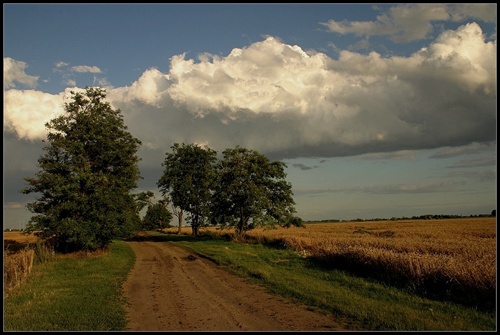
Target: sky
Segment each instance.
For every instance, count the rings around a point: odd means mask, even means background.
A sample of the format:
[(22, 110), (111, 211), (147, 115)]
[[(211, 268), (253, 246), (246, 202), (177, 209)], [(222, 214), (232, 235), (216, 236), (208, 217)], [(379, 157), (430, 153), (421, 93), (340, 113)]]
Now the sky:
[(3, 165), (4, 228), (22, 228), (32, 215), (25, 207), (40, 195), (19, 193), (27, 185), (23, 178), (34, 177), (47, 133), (45, 123), (63, 113), (71, 91), (94, 85), (104, 88), (111, 106), (121, 111), (129, 131), (143, 143), (139, 150), (141, 175), (136, 192), (153, 191), (159, 201), (160, 195), (156, 184), (163, 171), (162, 163), (174, 143), (206, 145), (219, 153), (238, 145), (264, 154), (271, 160), (286, 163), (287, 181), (291, 183), (297, 215), (305, 220), (345, 220), (419, 216), (429, 214), (472, 215), (489, 214), (496, 208), (497, 150), (497, 91), (496, 70), (497, 4), (100, 4), (15, 4), (3, 3), (4, 106)]

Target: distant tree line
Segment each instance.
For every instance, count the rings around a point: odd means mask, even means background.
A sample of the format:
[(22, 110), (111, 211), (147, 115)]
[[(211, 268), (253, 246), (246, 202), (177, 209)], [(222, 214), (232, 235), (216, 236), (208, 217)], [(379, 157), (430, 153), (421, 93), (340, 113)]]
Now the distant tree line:
[[(207, 225), (234, 226), (239, 234), (259, 226), (300, 226), (304, 222), (295, 215), (295, 205), (290, 183), (286, 181), (285, 164), (281, 162), (272, 162), (260, 152), (239, 147), (223, 150), (220, 160), (215, 150), (193, 144), (175, 143), (166, 154), (163, 173), (157, 184), (163, 198), (156, 203), (152, 203), (153, 191), (132, 193), (141, 177), (138, 165), (140, 159), (136, 153), (142, 142), (130, 134), (124, 124), (120, 109), (115, 110), (104, 100), (106, 96), (104, 89), (86, 87), (84, 92), (71, 92), (73, 98), (64, 105), (65, 113), (45, 124), (48, 132), (44, 153), (38, 160), (40, 170), (32, 178), (24, 178), (28, 185), (20, 191), (25, 194), (37, 193), (41, 196), (26, 206), (34, 214), (24, 231), (37, 233), (44, 239), (53, 240), (55, 251), (66, 252), (107, 248), (113, 239), (132, 237), (137, 230), (169, 228), (173, 215), (177, 216), (180, 230), (184, 216), (190, 224), (194, 235), (198, 235), (199, 227)], [(147, 212), (142, 220), (138, 214), (145, 207)]]
[(463, 215), (436, 214), (429, 214), (417, 216), (407, 217), (391, 217), (390, 219), (384, 218), (362, 219), (360, 218), (348, 220), (331, 219), (315, 220), (309, 220), (304, 222), (310, 223), (313, 222), (319, 222), (323, 223), (330, 222), (353, 222), (376, 221), (386, 221), (390, 220), (390, 221), (413, 220), (434, 220), (443, 219), (466, 218), (471, 218), (492, 217), (496, 217), (496, 210), (494, 210), (489, 214), (485, 214), (471, 215), (473, 214), (467, 216)]

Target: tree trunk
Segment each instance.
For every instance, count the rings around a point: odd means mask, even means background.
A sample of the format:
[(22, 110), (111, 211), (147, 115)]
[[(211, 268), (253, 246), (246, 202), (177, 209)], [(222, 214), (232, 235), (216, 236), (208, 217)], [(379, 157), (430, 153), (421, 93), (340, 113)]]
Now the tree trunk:
[(198, 236), (198, 225), (194, 225), (193, 223), (192, 228), (192, 235), (194, 236)]
[(199, 219), (198, 215), (194, 215), (192, 221), (192, 235), (194, 236), (198, 236), (198, 230), (199, 222), (198, 224)]
[(181, 210), (179, 210), (178, 215), (178, 233), (180, 236), (182, 227), (183, 211)]
[(242, 206), (240, 209), (240, 221), (238, 225), (237, 231), (238, 235), (242, 235), (243, 231), (244, 231), (245, 219), (244, 209)]

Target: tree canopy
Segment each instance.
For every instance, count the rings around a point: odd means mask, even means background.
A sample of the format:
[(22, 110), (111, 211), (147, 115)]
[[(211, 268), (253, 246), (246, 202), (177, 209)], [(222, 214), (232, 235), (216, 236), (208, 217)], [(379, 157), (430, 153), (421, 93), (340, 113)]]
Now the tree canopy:
[(208, 147), (204, 147), (194, 144), (175, 143), (171, 146), (172, 152), (167, 152), (163, 163), (164, 171), (157, 184), (163, 196), (169, 196), (174, 206), (178, 207), (182, 211), (189, 213), (193, 235), (197, 236), (199, 227), (209, 215), (211, 197), (215, 175), (215, 166), (217, 161), (216, 152)]
[(250, 150), (239, 146), (233, 149), (226, 149), (221, 160), (217, 160), (217, 152), (205, 146), (204, 148), (194, 144), (184, 144), (175, 143), (171, 148), (173, 152), (167, 152), (164, 164), (164, 172), (157, 184), (163, 196), (169, 196), (173, 205), (183, 211), (187, 212), (190, 216), (193, 235), (197, 235), (199, 226), (206, 222), (214, 225), (225, 226), (235, 226), (238, 234), (259, 226), (303, 226), (303, 221), (294, 215), (295, 211), (293, 196), (290, 183), (286, 181), (285, 164), (278, 161), (272, 162), (264, 155), (254, 150)]
[(104, 89), (86, 87), (84, 92), (71, 92), (72, 100), (65, 104), (65, 113), (45, 124), (48, 132), (44, 154), (38, 160), (40, 170), (31, 178), (24, 178), (29, 186), (20, 191), (25, 194), (39, 193), (40, 197), (35, 201), (26, 205), (30, 211), (37, 214), (31, 218), (27, 228), (28, 231), (38, 231), (46, 238), (54, 238), (55, 247), (61, 251), (92, 250), (105, 247), (115, 238), (130, 236), (140, 224), (137, 204), (131, 192), (137, 185), (137, 181), (140, 177), (137, 150), (142, 143), (130, 134), (125, 126), (120, 110), (114, 110), (109, 103), (104, 101), (106, 94)]
[(168, 228), (171, 227), (170, 223), (173, 217), (172, 213), (168, 208), (167, 203), (163, 201), (159, 201), (158, 203), (148, 205), (146, 213), (143, 219), (143, 229), (147, 230)]
[(293, 196), (290, 183), (286, 181), (285, 164), (279, 161), (271, 162), (264, 154), (238, 146), (236, 148), (223, 150), (223, 158), (219, 163), (217, 170), (217, 179), (213, 196), (211, 212), (213, 224), (236, 226), (237, 233), (241, 234), (245, 231), (258, 226), (272, 226), (276, 224), (283, 226), (302, 225), (302, 220), (294, 216), (295, 210)]

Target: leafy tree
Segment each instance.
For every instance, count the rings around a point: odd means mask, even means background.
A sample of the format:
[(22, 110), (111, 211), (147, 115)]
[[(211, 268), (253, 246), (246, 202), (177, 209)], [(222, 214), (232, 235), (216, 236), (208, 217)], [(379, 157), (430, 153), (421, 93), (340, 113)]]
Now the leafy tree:
[(193, 235), (197, 236), (200, 225), (209, 214), (209, 208), (211, 197), (211, 193), (215, 176), (215, 168), (217, 160), (215, 151), (207, 147), (203, 148), (195, 144), (183, 144), (175, 143), (171, 146), (172, 152), (167, 152), (165, 160), (162, 164), (164, 171), (157, 184), (163, 196), (169, 195), (173, 205), (182, 211), (190, 214), (190, 220)]
[(141, 192), (133, 195), (136, 203), (137, 212), (138, 212), (142, 211), (145, 207), (152, 204), (151, 199), (152, 198), (154, 197), (154, 193), (151, 191), (144, 191), (146, 192)]
[(217, 224), (235, 226), (238, 234), (258, 226), (273, 226), (277, 224), (282, 226), (303, 225), (302, 219), (292, 216), (295, 212), (293, 196), (290, 183), (285, 180), (286, 174), (284, 170), (285, 166), (284, 162), (272, 162), (264, 155), (256, 151), (237, 146), (233, 149), (226, 149), (223, 153), (223, 158), (219, 164), (217, 173), (218, 177), (212, 203), (212, 223)]
[(157, 229), (161, 229), (171, 227), (170, 223), (173, 217), (171, 211), (167, 207), (167, 202), (163, 201), (159, 201), (158, 203), (148, 205), (147, 211), (143, 219), (143, 228), (147, 230)]
[(130, 192), (135, 188), (140, 175), (137, 152), (141, 142), (128, 132), (123, 120), (120, 110), (115, 110), (104, 100), (106, 96), (104, 89), (86, 87), (84, 92), (71, 92), (72, 100), (65, 104), (65, 113), (48, 122), (45, 126), (48, 130), (45, 152), (38, 160), (40, 171), (32, 178), (24, 178), (29, 186), (20, 191), (25, 194), (38, 193), (42, 195), (35, 201), (26, 205), (30, 211), (37, 214), (31, 218), (27, 228), (28, 231), (39, 231), (43, 238), (53, 238), (56, 250), (66, 252), (81, 250), (93, 250), (107, 247), (112, 239), (131, 236), (140, 221), (134, 197)]

